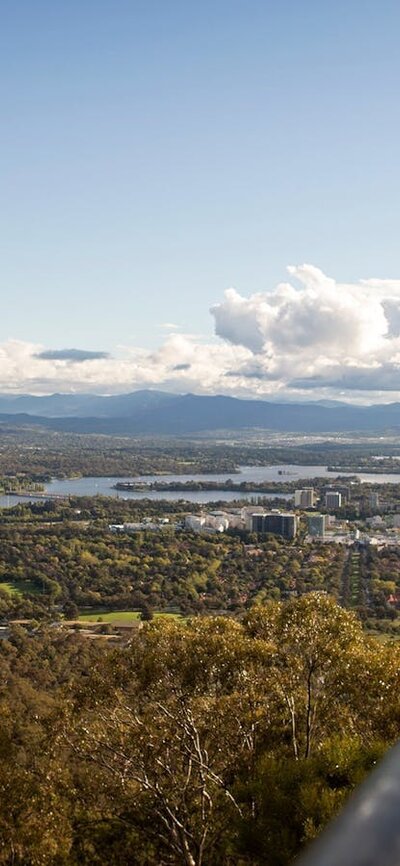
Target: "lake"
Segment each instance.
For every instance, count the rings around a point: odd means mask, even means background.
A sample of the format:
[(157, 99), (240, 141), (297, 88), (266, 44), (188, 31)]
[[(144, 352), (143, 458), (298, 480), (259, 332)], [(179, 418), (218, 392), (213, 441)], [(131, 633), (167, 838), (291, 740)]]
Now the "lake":
[[(339, 477), (350, 477), (353, 473), (343, 473), (329, 472), (326, 466), (320, 465), (307, 466), (283, 464), (271, 466), (241, 466), (238, 473), (234, 475), (227, 473), (180, 475), (173, 474), (138, 476), (133, 478), (105, 477), (96, 477), (74, 478), (61, 480), (55, 479), (45, 486), (46, 492), (64, 496), (92, 496), (97, 494), (135, 500), (146, 498), (153, 500), (167, 500), (174, 501), (182, 499), (191, 502), (205, 503), (218, 500), (228, 502), (239, 500), (248, 501), (261, 494), (264, 498), (274, 498), (275, 494), (270, 495), (251, 492), (219, 491), (118, 491), (112, 488), (118, 481), (141, 481), (149, 483), (160, 481), (171, 483), (185, 480), (224, 482), (230, 479), (235, 483), (246, 482), (310, 481), (315, 477), (324, 477), (329, 481)], [(379, 483), (400, 483), (400, 472), (391, 474), (357, 473), (362, 482)], [(1, 496), (0, 507), (10, 507), (18, 502), (39, 501), (37, 497), (16, 497)], [(291, 498), (290, 494), (276, 494), (283, 501)]]

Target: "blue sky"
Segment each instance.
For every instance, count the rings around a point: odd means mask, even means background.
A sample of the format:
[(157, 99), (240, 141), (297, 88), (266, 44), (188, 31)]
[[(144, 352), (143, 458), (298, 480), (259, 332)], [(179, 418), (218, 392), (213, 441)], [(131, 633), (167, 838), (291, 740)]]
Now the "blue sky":
[[(397, 0), (338, 0), (335, 4), (316, 0), (167, 0), (67, 0), (3, 0), (0, 11), (1, 203), (0, 229), (2, 306), (0, 343), (15, 340), (53, 350), (69, 347), (121, 355), (121, 346), (159, 351), (170, 322), (202, 342), (214, 340), (210, 307), (223, 302), (223, 292), (232, 285), (244, 298), (270, 290), (287, 277), (286, 265), (309, 262), (343, 285), (370, 278), (400, 278), (398, 244), (400, 185), (398, 89), (400, 69), (398, 42), (400, 7)], [(237, 334), (234, 343), (220, 327), (220, 338), (235, 346), (244, 346)], [(14, 386), (4, 373), (7, 387), (23, 387), (16, 372)], [(339, 361), (355, 366), (344, 349)], [(394, 347), (385, 362), (395, 363)], [(129, 388), (116, 376), (116, 387)]]

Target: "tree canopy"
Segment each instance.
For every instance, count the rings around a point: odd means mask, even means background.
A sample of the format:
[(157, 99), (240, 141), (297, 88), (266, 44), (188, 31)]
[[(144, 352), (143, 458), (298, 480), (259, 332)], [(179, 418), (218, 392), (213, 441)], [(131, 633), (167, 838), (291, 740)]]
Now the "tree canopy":
[(157, 620), (144, 624), (128, 645), (111, 649), (100, 641), (88, 641), (43, 627), (30, 636), (18, 625), (0, 645), (1, 787), (3, 795), (0, 810), (0, 863), (74, 866), (78, 864), (163, 864), (195, 866), (289, 864), (307, 840), (313, 837), (338, 810), (352, 789), (399, 734), (400, 651), (365, 635), (354, 613), (342, 609), (326, 593), (313, 593), (288, 602), (254, 606), (241, 622), (228, 617), (193, 618), (183, 622)]

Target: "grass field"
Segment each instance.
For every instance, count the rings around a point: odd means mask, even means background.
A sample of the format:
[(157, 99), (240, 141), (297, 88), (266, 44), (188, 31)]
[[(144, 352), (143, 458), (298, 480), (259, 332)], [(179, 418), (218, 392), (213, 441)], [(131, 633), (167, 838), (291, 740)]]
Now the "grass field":
[[(105, 623), (122, 622), (131, 622), (131, 621), (140, 619), (140, 613), (132, 611), (105, 611), (100, 610), (89, 613), (83, 613), (79, 615), (79, 620), (83, 622), (98, 622), (99, 620)], [(176, 613), (160, 612), (155, 612), (154, 619), (163, 618), (182, 619), (181, 615)]]
[(13, 582), (3, 581), (0, 582), (0, 590), (4, 591), (10, 595), (33, 594), (38, 594), (40, 591), (36, 585), (28, 580), (26, 581)]

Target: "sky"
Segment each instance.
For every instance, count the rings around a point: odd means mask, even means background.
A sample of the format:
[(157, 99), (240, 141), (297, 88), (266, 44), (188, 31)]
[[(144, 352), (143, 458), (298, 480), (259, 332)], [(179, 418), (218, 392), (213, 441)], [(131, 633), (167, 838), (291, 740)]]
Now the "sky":
[(201, 0), (34, 0), (4, 0), (0, 5), (0, 298), (0, 392), (86, 391), (115, 394), (144, 387), (287, 400), (333, 398), (355, 402), (388, 402), (400, 398), (400, 175), (399, 54), (400, 4), (395, 0)]

